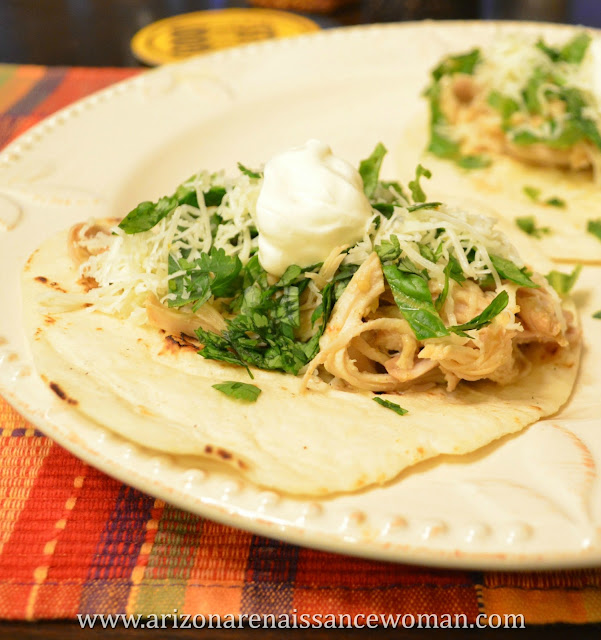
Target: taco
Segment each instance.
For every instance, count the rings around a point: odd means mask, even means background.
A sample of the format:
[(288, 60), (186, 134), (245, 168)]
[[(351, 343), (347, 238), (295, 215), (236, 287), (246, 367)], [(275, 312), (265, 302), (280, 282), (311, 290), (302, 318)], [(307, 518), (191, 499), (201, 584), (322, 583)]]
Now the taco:
[[(601, 88), (598, 71), (601, 60), (601, 43), (584, 31), (556, 45), (524, 36), (503, 36), (488, 46), (445, 57), (432, 71), (430, 84), (426, 90), (430, 119), (427, 145), (417, 143), (419, 148), (426, 146), (429, 155), (444, 162), (431, 164), (436, 176), (435, 193), (472, 194), (486, 202), (501, 217), (511, 222), (517, 232), (530, 235), (548, 256), (555, 259), (599, 262), (601, 258), (601, 225), (598, 212), (601, 204)], [(406, 158), (407, 171), (416, 158)]]
[(312, 141), (270, 159), (263, 171), (240, 166), (238, 177), (200, 171), (158, 202), (143, 202), (120, 221), (99, 220), (82, 223), (47, 241), (30, 258), (24, 272), (24, 305), (36, 367), (61, 403), (142, 446), (170, 454), (217, 459), (259, 485), (293, 493), (319, 495), (356, 490), (392, 479), (408, 466), (437, 455), (466, 453), (557, 411), (568, 400), (576, 375), (581, 343), (576, 315), (545, 278), (525, 264), (492, 219), (427, 200), (421, 182), (430, 173), (420, 166), (407, 191), (398, 183), (379, 180), (379, 170), (386, 150), (380, 144), (357, 171), (320, 142)]

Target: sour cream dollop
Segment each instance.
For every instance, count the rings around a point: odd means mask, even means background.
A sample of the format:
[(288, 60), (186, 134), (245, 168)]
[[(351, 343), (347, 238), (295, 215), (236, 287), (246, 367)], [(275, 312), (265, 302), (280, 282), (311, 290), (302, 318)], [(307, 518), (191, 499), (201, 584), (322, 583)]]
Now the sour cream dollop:
[(357, 170), (346, 161), (334, 155), (328, 145), (316, 140), (310, 140), (303, 145), (296, 147), (275, 156), (265, 164), (264, 181), (257, 201), (256, 212), (258, 233), (259, 261), (265, 270), (280, 277), (289, 265), (295, 264), (304, 267), (323, 261), (336, 246), (347, 244), (352, 245), (362, 238), (367, 222), (373, 214), (372, 208), (363, 191), (363, 182)]

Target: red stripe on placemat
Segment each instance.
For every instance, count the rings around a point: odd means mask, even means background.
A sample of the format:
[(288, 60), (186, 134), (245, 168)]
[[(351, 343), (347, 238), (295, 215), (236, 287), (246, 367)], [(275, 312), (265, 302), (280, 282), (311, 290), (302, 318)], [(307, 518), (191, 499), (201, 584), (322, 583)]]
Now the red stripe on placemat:
[(142, 70), (129, 68), (118, 69), (106, 68), (68, 68), (62, 81), (46, 99), (40, 103), (31, 114), (42, 119), (71, 103), (118, 82), (139, 74)]
[(448, 614), (465, 613), (471, 622), (478, 616), (478, 606), (475, 588), (469, 573), (461, 571), (437, 570), (364, 560), (305, 549), (301, 551), (296, 572), (294, 596), (294, 607), (301, 611), (323, 614), (344, 612), (355, 615), (371, 613), (427, 613)]
[(0, 555), (0, 582), (5, 581), (0, 592), (1, 599), (8, 604), (7, 610), (2, 612), (3, 617), (22, 619), (31, 619), (33, 615), (33, 605), (35, 601), (35, 590), (43, 583), (47, 576), (50, 558), (54, 551), (53, 542), (60, 537), (61, 531), (57, 529), (56, 524), (61, 519), (68, 520), (70, 515), (68, 500), (74, 497), (74, 479), (85, 474), (85, 464), (57, 445), (53, 445), (39, 470), (28, 498)]
[(50, 561), (47, 577), (37, 593), (33, 615), (37, 618), (61, 618), (74, 617), (79, 610), (80, 598), (84, 583), (89, 573), (91, 565), (95, 562), (97, 549), (106, 523), (110, 516), (121, 487), (120, 483), (87, 466), (85, 478), (80, 476), (82, 485), (68, 519), (58, 523), (62, 529)]

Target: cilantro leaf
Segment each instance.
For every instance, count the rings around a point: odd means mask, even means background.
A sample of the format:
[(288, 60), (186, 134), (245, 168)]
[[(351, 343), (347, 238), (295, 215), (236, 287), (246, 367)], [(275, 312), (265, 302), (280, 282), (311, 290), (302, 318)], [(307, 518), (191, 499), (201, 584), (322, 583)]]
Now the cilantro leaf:
[(423, 203), (407, 206), (407, 210), (411, 212), (418, 210), (425, 209), (435, 209), (443, 203), (439, 202), (423, 202)]
[(523, 191), (528, 198), (535, 202), (539, 200), (541, 193), (540, 189), (535, 187), (527, 185), (523, 187)]
[(481, 51), (477, 48), (474, 49), (464, 54), (454, 55), (446, 57), (432, 72), (432, 76), (436, 82), (446, 75), (452, 75), (458, 73), (473, 75), (477, 65), (481, 60)]
[(596, 312), (595, 312), (592, 317), (595, 319), (601, 319), (601, 310), (600, 310)]
[(382, 162), (387, 150), (382, 143), (378, 143), (370, 156), (366, 159), (361, 161), (359, 168), (359, 173), (363, 181), (365, 195), (369, 198), (373, 197), (378, 185), (379, 175)]
[(408, 185), (412, 195), (413, 201), (416, 203), (425, 203), (426, 199), (426, 195), (420, 184), (420, 179), (423, 177), (427, 179), (431, 179), (431, 171), (425, 168), (420, 164), (418, 164), (414, 180), (410, 181)]
[(577, 35), (565, 44), (559, 52), (559, 60), (575, 64), (580, 64), (584, 57), (591, 41), (591, 38), (588, 34), (583, 32)]
[(504, 126), (507, 126), (513, 114), (520, 110), (517, 102), (513, 99), (504, 95), (497, 91), (492, 91), (487, 98), (487, 103), (496, 110), (500, 112), (502, 120)]
[(560, 52), (557, 48), (552, 47), (546, 44), (543, 39), (539, 39), (535, 46), (546, 54), (553, 62), (557, 62), (559, 60)]
[(589, 220), (587, 224), (587, 231), (591, 234), (595, 236), (601, 241), (601, 218), (593, 220)]
[(402, 416), (408, 413), (408, 411), (397, 404), (385, 399), (378, 396), (376, 396), (371, 399), (380, 405), (385, 408), (389, 409)]
[(522, 286), (530, 288), (538, 288), (539, 286), (532, 281), (526, 272), (526, 268), (520, 269), (511, 261), (495, 255), (490, 255), (491, 261), (500, 278), (503, 279), (508, 280)]
[(456, 160), (457, 165), (461, 168), (470, 170), (484, 168), (488, 167), (492, 163), (491, 159), (486, 156), (482, 155), (460, 155)]
[(546, 279), (559, 295), (565, 296), (570, 292), (578, 278), (582, 269), (582, 265), (577, 265), (570, 274), (568, 274), (553, 270), (546, 275)]
[(259, 179), (263, 177), (263, 172), (259, 171), (255, 171), (248, 168), (241, 163), (239, 161), (237, 165), (240, 172), (249, 177), (253, 179)]
[(525, 233), (538, 239), (539, 239), (544, 235), (552, 233), (550, 227), (538, 227), (535, 220), (534, 216), (523, 216), (515, 219), (516, 225)]
[(297, 265), (290, 265), (286, 270), (279, 280), (276, 284), (277, 287), (287, 287), (300, 277), (303, 272), (303, 269)]
[(555, 207), (560, 208), (564, 208), (566, 207), (566, 203), (563, 199), (556, 197), (551, 197), (544, 201), (544, 204)]
[(559, 208), (563, 208), (566, 207), (566, 202), (562, 199), (556, 196), (550, 197), (543, 201), (540, 200), (541, 194), (541, 190), (538, 188), (530, 186), (524, 186), (523, 189), (524, 194), (531, 200), (536, 203)]
[(393, 294), (394, 299), (402, 314), (411, 327), (418, 340), (450, 335), (438, 314), (433, 302), (428, 286), (428, 281), (423, 276), (412, 273), (403, 272), (393, 265), (385, 265), (382, 270)]
[(136, 234), (150, 230), (164, 218), (175, 210), (179, 203), (175, 196), (168, 197), (166, 196), (161, 198), (155, 203), (148, 201), (143, 202), (139, 204), (131, 211), (125, 217), (118, 226), (127, 234)]
[(564, 61), (569, 63), (580, 64), (582, 61), (590, 43), (591, 38), (588, 34), (583, 32), (575, 36), (560, 49), (549, 46), (540, 38), (535, 45), (543, 52), (554, 62)]
[(223, 199), (226, 194), (226, 190), (225, 187), (216, 186), (212, 186), (209, 190), (203, 193), (204, 200), (207, 207), (219, 206)]
[(385, 239), (378, 245), (374, 249), (383, 264), (394, 262), (399, 259), (402, 252), (398, 238), (396, 235), (392, 234), (388, 239)]
[(193, 310), (197, 310), (212, 296), (225, 298), (233, 296), (239, 287), (239, 277), (242, 267), (240, 259), (236, 256), (227, 256), (224, 250), (212, 247), (209, 253), (202, 253), (196, 261), (190, 262), (183, 258), (178, 261), (173, 255), (169, 256), (168, 270), (170, 275), (181, 272), (178, 276), (169, 279), (169, 292), (175, 294), (176, 298), (168, 300), (168, 307), (178, 307), (194, 302)]
[(478, 330), (489, 324), (494, 318), (505, 309), (509, 301), (509, 297), (506, 291), (504, 290), (499, 293), (483, 311), (469, 321), (460, 325), (449, 327), (450, 331), (458, 333), (470, 330)]
[(261, 389), (254, 385), (246, 383), (233, 381), (225, 381), (227, 382), (212, 385), (213, 388), (232, 398), (249, 402), (256, 402), (262, 391)]

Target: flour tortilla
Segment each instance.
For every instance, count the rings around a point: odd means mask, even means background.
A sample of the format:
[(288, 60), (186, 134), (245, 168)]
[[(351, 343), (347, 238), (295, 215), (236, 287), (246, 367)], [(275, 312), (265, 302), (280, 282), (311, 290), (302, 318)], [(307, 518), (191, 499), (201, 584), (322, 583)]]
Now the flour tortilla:
[[(492, 383), (462, 384), (451, 395), (442, 389), (383, 396), (402, 405), (410, 412), (403, 417), (374, 403), (372, 394), (331, 390), (327, 385), (301, 393), (300, 377), (255, 370), (253, 382), (244, 369), (201, 358), (192, 347), (180, 348), (172, 339), (156, 329), (136, 326), (86, 308), (57, 312), (57, 303), (64, 304), (70, 293), (84, 293), (67, 252), (67, 234), (63, 233), (49, 240), (31, 256), (24, 273), (23, 290), (25, 317), (37, 370), (61, 402), (126, 438), (145, 447), (165, 453), (216, 459), (233, 467), (258, 485), (296, 494), (318, 495), (353, 491), (391, 480), (407, 467), (440, 454), (462, 454), (478, 448), (506, 434), (515, 432), (558, 409), (567, 401), (575, 380), (580, 349), (561, 349), (535, 363), (531, 375), (512, 386), (500, 387)], [(263, 391), (255, 405), (233, 400), (212, 388), (213, 384), (229, 379), (255, 383)]]
[[(505, 223), (503, 229), (513, 237), (529, 237), (516, 226), (515, 219), (519, 217), (534, 216), (537, 227), (548, 227), (552, 232), (533, 241), (541, 253), (555, 261), (601, 264), (601, 241), (587, 231), (588, 220), (601, 218), (601, 187), (595, 183), (590, 172), (572, 172), (553, 168), (530, 165), (503, 155), (488, 154), (493, 163), (487, 168), (471, 170), (461, 169), (452, 161), (439, 158), (425, 151), (429, 141), (428, 116), (424, 111), (407, 127), (397, 148), (397, 173), (404, 179), (411, 179), (417, 164), (421, 163), (432, 172), (432, 179), (423, 183), (429, 200), (460, 206), (469, 201), (473, 207), (479, 207), (485, 212), (491, 212)], [(542, 201), (555, 196), (564, 200), (567, 206), (560, 208), (533, 202), (523, 191), (525, 186), (540, 189)]]

